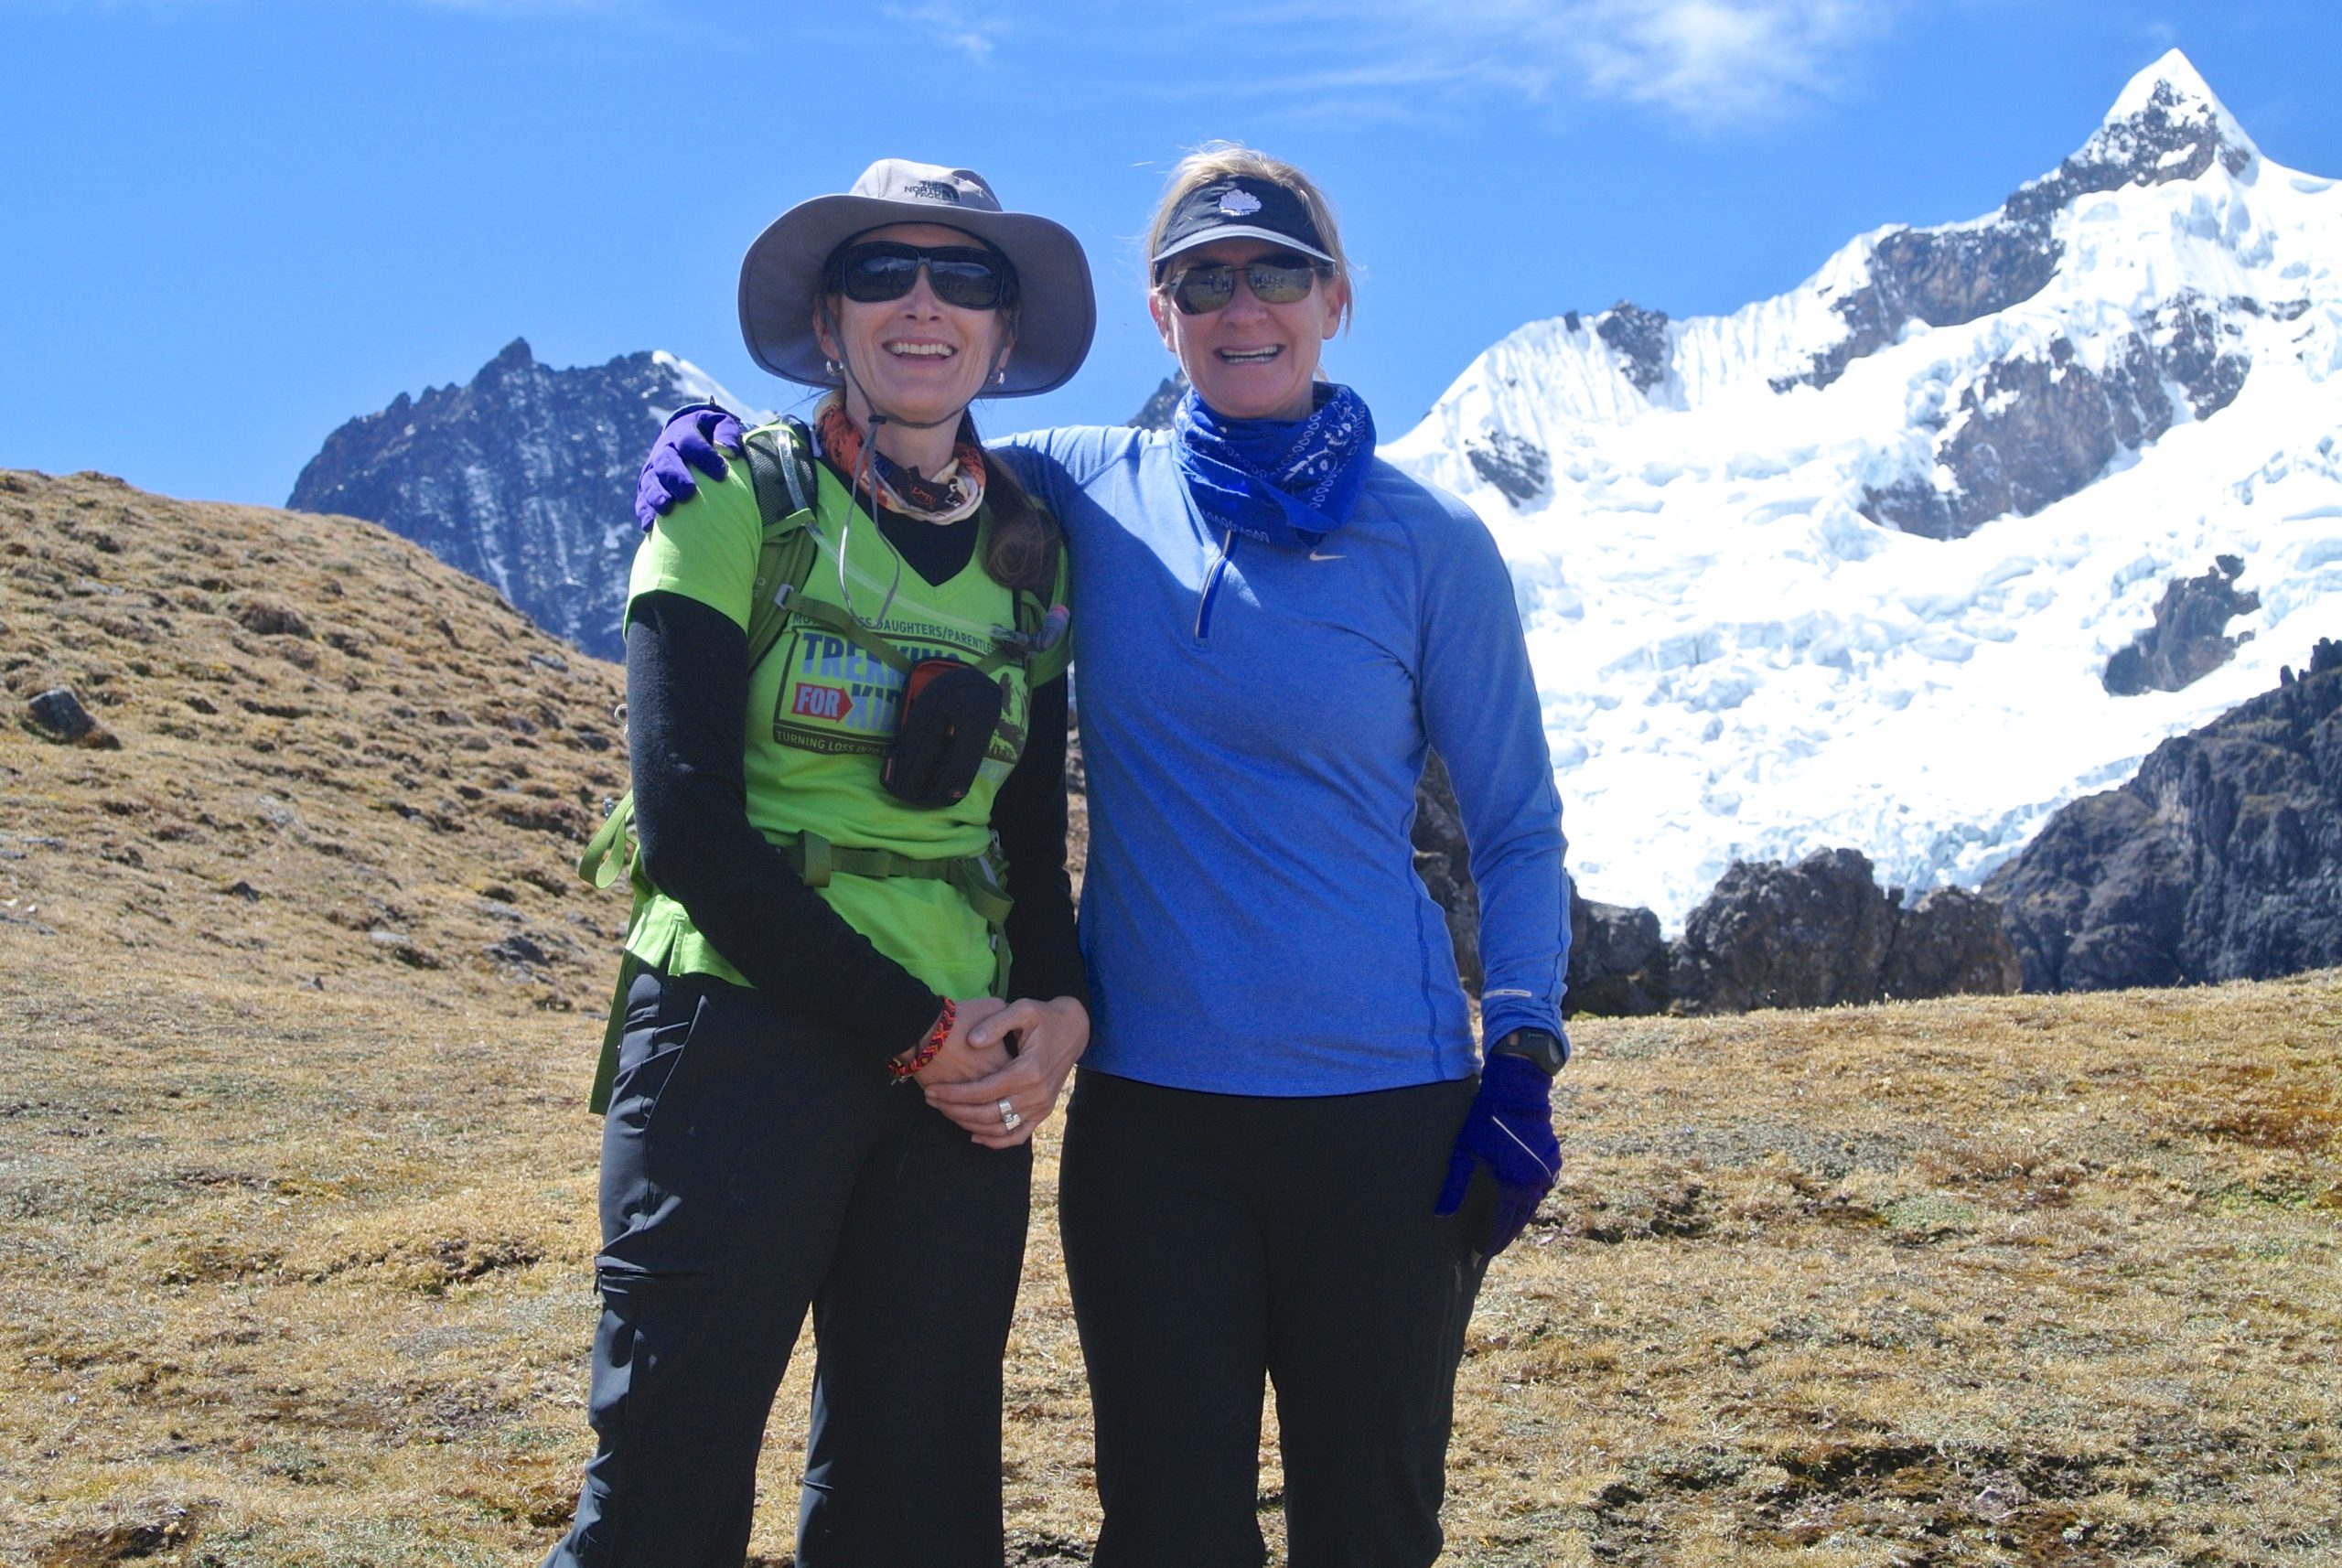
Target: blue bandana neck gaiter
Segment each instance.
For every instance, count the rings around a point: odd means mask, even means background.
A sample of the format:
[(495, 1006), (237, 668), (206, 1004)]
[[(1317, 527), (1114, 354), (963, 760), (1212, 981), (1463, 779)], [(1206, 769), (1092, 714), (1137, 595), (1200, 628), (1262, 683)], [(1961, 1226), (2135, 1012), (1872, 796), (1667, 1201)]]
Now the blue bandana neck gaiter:
[(1204, 519), (1213, 528), (1284, 548), (1313, 549), (1348, 519), (1361, 491), (1377, 441), (1372, 417), (1364, 401), (1347, 386), (1322, 383), (1316, 389), (1314, 412), (1302, 421), (1227, 420), (1190, 391), (1174, 416), (1179, 473)]

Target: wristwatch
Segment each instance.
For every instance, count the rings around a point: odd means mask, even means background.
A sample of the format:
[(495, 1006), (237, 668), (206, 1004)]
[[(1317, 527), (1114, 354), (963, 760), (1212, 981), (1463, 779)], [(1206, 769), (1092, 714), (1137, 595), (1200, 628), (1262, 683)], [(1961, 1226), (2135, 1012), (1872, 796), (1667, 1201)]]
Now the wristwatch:
[(1553, 1033), (1537, 1028), (1524, 1027), (1512, 1030), (1488, 1047), (1489, 1055), (1518, 1056), (1531, 1060), (1550, 1078), (1558, 1074), (1566, 1063), (1569, 1054), (1566, 1043)]

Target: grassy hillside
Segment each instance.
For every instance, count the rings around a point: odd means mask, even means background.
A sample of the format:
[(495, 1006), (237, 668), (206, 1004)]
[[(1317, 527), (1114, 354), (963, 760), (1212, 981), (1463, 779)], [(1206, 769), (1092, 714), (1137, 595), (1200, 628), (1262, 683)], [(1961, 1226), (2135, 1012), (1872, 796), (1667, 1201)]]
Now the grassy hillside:
[[(1, 872), (9, 880), (0, 929), (41, 950), (82, 949), (95, 964), (353, 993), (406, 1004), (573, 1005), (605, 983), (603, 956), (624, 918), (620, 902), (590, 897), (565, 868), (607, 800), (625, 789), (618, 672), (544, 636), (488, 589), (371, 523), (256, 509), (171, 501), (93, 475), (63, 479), (0, 472), (0, 676), (11, 710), (0, 729)], [(113, 749), (56, 746), (18, 724), (24, 698), (69, 684), (120, 745)]]
[[(161, 500), (103, 481), (0, 475), (0, 650), (10, 702), (68, 681), (122, 744), (96, 751), (0, 733), (0, 1561), (52, 1565), (529, 1564), (564, 1524), (582, 1463), (596, 1125), (581, 1106), (618, 906), (564, 882), (575, 838), (619, 784), (615, 671), (564, 653), (479, 589), (366, 524)], [(2188, 992), (1982, 999), (1726, 1019), (1585, 1022), (1563, 1099), (1568, 1175), (1534, 1230), (1496, 1265), (1468, 1345), (1451, 1474), (1449, 1562), (1473, 1565), (2303, 1564), (2342, 1561), (2342, 1473), (2333, 1394), (2342, 1335), (2342, 972)], [(1080, 1373), (1048, 1204), (1056, 1170), (1052, 1124), (1008, 1375), (1013, 1558), (1078, 1563), (1096, 1524)], [(776, 1411), (755, 1552), (786, 1562), (809, 1356)]]

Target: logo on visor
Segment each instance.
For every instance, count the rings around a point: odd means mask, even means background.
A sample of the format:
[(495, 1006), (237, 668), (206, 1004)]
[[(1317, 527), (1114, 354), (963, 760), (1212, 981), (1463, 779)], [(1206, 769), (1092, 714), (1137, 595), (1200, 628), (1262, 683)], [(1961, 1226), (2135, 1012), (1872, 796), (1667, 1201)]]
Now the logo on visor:
[(1231, 190), (1222, 198), (1218, 205), (1218, 211), (1230, 218), (1243, 218), (1259, 211), (1262, 205), (1258, 198), (1240, 188)]

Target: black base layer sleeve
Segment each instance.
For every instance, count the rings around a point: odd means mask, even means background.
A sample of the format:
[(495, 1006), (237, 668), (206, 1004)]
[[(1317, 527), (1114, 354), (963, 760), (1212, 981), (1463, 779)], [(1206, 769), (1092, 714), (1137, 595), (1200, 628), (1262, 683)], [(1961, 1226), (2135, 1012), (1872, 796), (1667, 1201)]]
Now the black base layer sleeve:
[(681, 903), (700, 932), (752, 986), (779, 1005), (865, 1039), (880, 1058), (915, 1048), (940, 1012), (941, 998), (878, 950), (811, 887), (747, 818), (743, 766), (747, 675), (745, 633), (723, 614), (683, 595), (648, 593), (632, 605), (627, 638), (628, 722), (637, 831), (648, 875), (655, 885)]
[(1006, 887), (1015, 903), (1006, 926), (1012, 956), (1011, 996), (1047, 999), (1070, 995), (1088, 1003), (1084, 967), (1078, 943), (1067, 859), (1069, 820), (1066, 776), (1069, 682), (1062, 676), (1035, 688), (1030, 700), (1026, 748), (996, 796), (993, 820), (1007, 863)]

